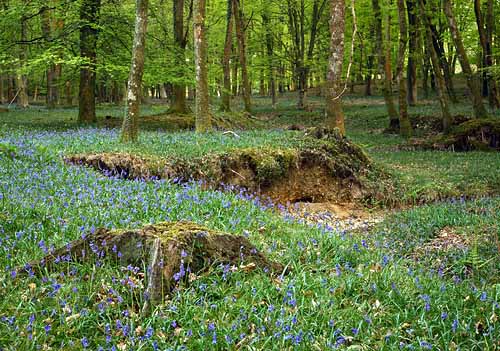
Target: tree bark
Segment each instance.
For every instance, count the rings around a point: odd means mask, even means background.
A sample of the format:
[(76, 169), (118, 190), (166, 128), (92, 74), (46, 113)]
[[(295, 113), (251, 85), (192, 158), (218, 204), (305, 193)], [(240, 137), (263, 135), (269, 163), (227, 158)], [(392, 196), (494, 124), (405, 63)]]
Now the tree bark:
[(97, 47), (98, 33), (97, 25), (98, 25), (101, 0), (83, 0), (80, 9), (80, 54), (82, 59), (85, 60), (80, 69), (79, 113), (78, 118), (78, 123), (93, 123), (97, 121), (96, 114), (96, 104), (95, 100), (96, 80)]
[(0, 104), (4, 104), (6, 100), (5, 95), (5, 84), (4, 75), (2, 74), (0, 74)]
[[(187, 43), (187, 37), (184, 32), (184, 0), (173, 0), (173, 19), (174, 27), (173, 29), (174, 33), (175, 53), (174, 55), (176, 66), (180, 71), (186, 64), (185, 59), (185, 51)], [(172, 112), (180, 114), (185, 114), (189, 112), (186, 102), (186, 86), (182, 83), (177, 82), (173, 84), (173, 102), (171, 108)]]
[(241, 7), (240, 0), (233, 0), (233, 12), (234, 16), (236, 33), (238, 44), (239, 54), (239, 58), (241, 69), (241, 73), (243, 92), (243, 98), (245, 107), (245, 111), (251, 112), (251, 88), (248, 76), (247, 63), (246, 50), (245, 29), (244, 23), (243, 12)]
[(277, 102), (276, 89), (276, 84), (274, 64), (274, 44), (272, 30), (268, 13), (263, 13), (262, 16), (263, 25), (266, 32), (266, 44), (267, 64), (268, 86), (269, 94), (271, 98), (273, 108), (275, 107)]
[(231, 55), (233, 43), (233, 34), (232, 36), (233, 29), (232, 0), (227, 0), (227, 9), (226, 16), (227, 20), (225, 41), (223, 59), (222, 58), (223, 74), (223, 85), (221, 110), (227, 112), (231, 110), (230, 103), (231, 105)]
[(483, 68), (485, 71), (483, 74), (485, 86), (485, 92), (488, 97), (489, 103), (492, 108), (500, 108), (500, 101), (498, 95), (498, 91), (495, 80), (494, 80), (489, 71), (493, 66), (492, 37), (494, 23), (493, 8), (493, 0), (487, 0), (486, 12), (486, 16), (483, 16), (481, 9), (481, 0), (474, 0), (474, 6), (476, 21), (477, 24), (482, 51)]
[(417, 102), (418, 98), (417, 69), (417, 64), (419, 56), (419, 38), (417, 9), (415, 0), (406, 0), (409, 26), (409, 50), (407, 70), (407, 101), (410, 106), (415, 106)]
[(486, 118), (488, 115), (483, 103), (478, 79), (476, 77), (472, 71), (461, 36), (455, 18), (450, 0), (443, 0), (443, 8), (448, 22), (448, 26), (453, 40), (462, 69), (466, 77), (468, 87), (472, 96), (473, 107), (476, 118)]
[(208, 74), (207, 65), (207, 43), (205, 23), (206, 19), (206, 0), (195, 0), (194, 3), (195, 12), (194, 19), (194, 42), (195, 56), (196, 78), (196, 104), (195, 117), (196, 131), (202, 133), (211, 130), (211, 118), (209, 108)]
[(142, 91), (142, 79), (144, 68), (145, 51), (148, 16), (148, 0), (136, 0), (136, 13), (134, 39), (131, 66), (128, 83), (127, 102), (127, 111), (123, 123), (121, 137), (121, 142), (136, 142), (138, 138), (138, 121)]
[(326, 97), (326, 125), (333, 128), (337, 128), (342, 135), (345, 135), (344, 114), (341, 101), (343, 91), (342, 82), (342, 72), (344, 55), (345, 17), (345, 0), (330, 0), (330, 55), (328, 65), (328, 87)]
[[(28, 87), (28, 81), (26, 73), (22, 72), (26, 63), (27, 59), (27, 48), (26, 44), (21, 44), (19, 50), (19, 64), (17, 76), (18, 93), (17, 98), (17, 103), (19, 107), (25, 108), (29, 106)], [(27, 19), (23, 16), (21, 19), (21, 41), (24, 42), (27, 40)]]
[(384, 35), (382, 22), (382, 12), (380, 6), (379, 0), (372, 0), (372, 4), (375, 21), (376, 45), (378, 59), (379, 71), (384, 73), (384, 80), (382, 89), (390, 123), (389, 129), (392, 131), (399, 131), (399, 117), (392, 96), (392, 73), (390, 49), (390, 30), (389, 21), (387, 16), (386, 25), (389, 28), (386, 32), (386, 38), (384, 41)]
[(446, 135), (450, 132), (453, 122), (453, 118), (449, 110), (449, 104), (445, 81), (442, 71), (442, 67), (436, 50), (432, 43), (431, 21), (426, 11), (423, 0), (419, 0), (420, 13), (423, 20), (425, 33), (425, 41), (428, 53), (429, 53), (435, 76), (437, 92), (442, 114), (442, 121), (443, 131)]
[(406, 85), (407, 83), (404, 79), (404, 73), (406, 54), (408, 39), (408, 29), (406, 15), (405, 0), (397, 0), (398, 14), (400, 34), (398, 54), (397, 73), (397, 79), (399, 87), (399, 116), (400, 134), (408, 139), (412, 134), (412, 127), (408, 116), (407, 95)]

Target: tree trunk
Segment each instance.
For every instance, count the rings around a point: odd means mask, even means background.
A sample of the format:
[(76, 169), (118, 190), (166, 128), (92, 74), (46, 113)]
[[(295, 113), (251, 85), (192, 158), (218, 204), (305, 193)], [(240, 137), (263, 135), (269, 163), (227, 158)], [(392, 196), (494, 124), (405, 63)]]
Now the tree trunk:
[(449, 105), (444, 76), (441, 70), (442, 67), (439, 61), (438, 53), (436, 51), (432, 43), (432, 39), (431, 22), (429, 17), (427, 14), (423, 0), (419, 0), (421, 18), (423, 19), (425, 32), (425, 41), (427, 48), (427, 50), (430, 55), (433, 68), (434, 68), (437, 91), (442, 113), (442, 120), (443, 130), (445, 134), (450, 132), (453, 122), (453, 118), (450, 113), (449, 109)]
[(238, 43), (239, 55), (239, 59), (241, 68), (241, 72), (243, 92), (243, 98), (245, 107), (245, 111), (251, 112), (251, 88), (248, 76), (247, 65), (246, 52), (245, 27), (244, 23), (243, 12), (240, 4), (240, 0), (233, 0), (233, 11), (235, 23), (236, 33)]
[(276, 91), (275, 71), (274, 66), (274, 50), (273, 35), (269, 17), (267, 13), (263, 13), (262, 16), (263, 25), (266, 32), (266, 43), (267, 65), (267, 73), (269, 81), (268, 86), (269, 94), (271, 97), (273, 109), (275, 107), (277, 102)]
[(474, 6), (476, 21), (478, 29), (480, 41), (482, 49), (482, 57), (484, 73), (484, 82), (486, 95), (488, 96), (489, 103), (492, 108), (500, 108), (500, 101), (498, 97), (498, 93), (496, 83), (489, 71), (493, 66), (492, 37), (492, 29), (494, 25), (493, 6), (493, 0), (488, 0), (487, 7), (486, 21), (483, 20), (484, 16), (481, 12), (481, 0), (474, 0)]
[(386, 40), (384, 40), (384, 35), (382, 21), (382, 14), (379, 2), (379, 0), (372, 0), (372, 3), (375, 20), (376, 44), (378, 59), (379, 71), (384, 73), (383, 92), (385, 102), (390, 122), (390, 131), (399, 131), (399, 117), (392, 96), (392, 69), (391, 65), (390, 42), (388, 39), (390, 39), (390, 23), (389, 18), (387, 15), (386, 26), (389, 28), (386, 31)]
[(341, 100), (343, 91), (342, 82), (342, 73), (344, 54), (345, 17), (345, 0), (330, 0), (330, 53), (328, 65), (328, 87), (326, 97), (326, 125), (333, 128), (337, 128), (342, 135), (345, 135), (344, 115)]
[(144, 62), (148, 15), (148, 0), (136, 0), (136, 13), (134, 39), (131, 66), (128, 83), (127, 102), (127, 111), (123, 123), (121, 137), (121, 142), (136, 142), (138, 138), (138, 121), (142, 91), (142, 79), (144, 68)]
[(6, 100), (5, 95), (5, 86), (4, 82), (5, 82), (3, 74), (0, 74), (0, 104), (4, 104)]
[(226, 16), (227, 20), (225, 41), (223, 59), (222, 58), (223, 74), (223, 86), (221, 103), (221, 110), (227, 112), (231, 110), (230, 103), (231, 105), (231, 55), (233, 43), (233, 37), (232, 33), (233, 29), (232, 0), (227, 0), (227, 11)]
[(66, 105), (69, 107), (73, 105), (72, 86), (70, 79), (65, 82), (65, 91)]
[(410, 106), (415, 106), (417, 102), (418, 98), (417, 69), (417, 64), (419, 56), (419, 38), (417, 8), (414, 0), (406, 0), (407, 5), (409, 28), (409, 50), (407, 70), (407, 101)]
[(207, 43), (205, 23), (206, 19), (206, 0), (195, 0), (194, 3), (195, 12), (194, 19), (194, 42), (195, 56), (196, 78), (196, 102), (195, 117), (196, 131), (200, 133), (211, 130), (211, 118), (209, 108), (208, 74), (207, 65)]
[[(175, 50), (174, 57), (176, 66), (178, 70), (183, 71), (183, 67), (186, 65), (185, 58), (185, 51), (187, 43), (187, 37), (184, 32), (184, 0), (173, 0), (173, 4), (174, 42)], [(180, 114), (185, 114), (189, 112), (186, 103), (186, 86), (182, 83), (177, 82), (173, 84), (173, 102), (171, 108), (172, 112)]]
[(399, 87), (399, 116), (400, 134), (408, 139), (412, 134), (412, 127), (408, 115), (407, 96), (406, 83), (404, 76), (407, 43), (408, 41), (408, 29), (406, 15), (405, 0), (397, 0), (398, 14), (400, 34), (398, 54), (397, 73), (397, 79)]
[(96, 104), (95, 100), (96, 80), (97, 45), (98, 33), (96, 26), (98, 25), (101, 0), (83, 0), (80, 9), (80, 56), (85, 60), (80, 69), (79, 111), (78, 120), (79, 123), (93, 123), (97, 121), (96, 114)]
[(462, 69), (466, 77), (468, 87), (472, 96), (473, 107), (476, 118), (486, 118), (488, 115), (483, 103), (480, 89), (479, 82), (473, 72), (468, 59), (465, 48), (463, 44), (462, 38), (457, 25), (450, 0), (443, 0), (443, 6), (445, 14), (447, 18), (450, 31)]
[(19, 50), (19, 63), (17, 77), (18, 92), (17, 101), (18, 106), (24, 108), (28, 107), (29, 103), (28, 92), (28, 82), (26, 73), (22, 72), (26, 63), (27, 59), (27, 45), (24, 43), (27, 40), (27, 19), (23, 16), (21, 19), (21, 42), (24, 42), (20, 46)]

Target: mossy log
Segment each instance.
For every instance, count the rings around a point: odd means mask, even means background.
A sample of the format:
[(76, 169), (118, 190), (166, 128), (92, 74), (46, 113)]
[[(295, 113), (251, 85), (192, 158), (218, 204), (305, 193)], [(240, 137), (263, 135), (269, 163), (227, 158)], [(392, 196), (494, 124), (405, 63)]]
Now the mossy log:
[[(52, 270), (56, 269), (56, 263), (62, 261), (75, 261), (80, 262), (97, 257), (101, 260), (105, 257), (110, 258), (122, 266), (133, 265), (141, 267), (143, 263), (147, 264), (147, 278), (146, 303), (142, 310), (146, 310), (151, 306), (161, 302), (168, 296), (180, 281), (187, 281), (189, 273), (198, 274), (206, 270), (213, 264), (226, 264), (237, 267), (241, 266), (259, 268), (266, 272), (278, 274), (284, 273), (284, 267), (280, 264), (269, 260), (252, 245), (246, 237), (212, 231), (202, 226), (189, 222), (165, 222), (148, 226), (136, 230), (122, 229), (115, 230), (101, 229), (52, 252), (40, 261), (31, 262), (28, 266), (35, 272), (42, 267)], [(19, 270), (20, 275), (24, 272), (24, 268)]]

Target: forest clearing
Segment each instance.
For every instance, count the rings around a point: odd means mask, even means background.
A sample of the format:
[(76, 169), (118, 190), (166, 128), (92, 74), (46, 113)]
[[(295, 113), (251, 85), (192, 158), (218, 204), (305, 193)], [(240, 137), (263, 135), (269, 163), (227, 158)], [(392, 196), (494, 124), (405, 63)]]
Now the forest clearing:
[(446, 0), (271, 0), (142, 0), (130, 1), (94, 0), (0, 1), (0, 350), (500, 350), (500, 46), (499, 3), (492, 0), (465, 2)]

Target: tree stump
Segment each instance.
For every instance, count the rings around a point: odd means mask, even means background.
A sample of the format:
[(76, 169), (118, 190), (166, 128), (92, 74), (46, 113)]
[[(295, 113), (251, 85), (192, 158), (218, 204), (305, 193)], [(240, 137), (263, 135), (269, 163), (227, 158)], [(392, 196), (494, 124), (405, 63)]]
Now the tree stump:
[[(124, 229), (112, 230), (101, 228), (92, 233), (61, 248), (55, 250), (40, 261), (32, 262), (26, 266), (35, 271), (43, 267), (54, 271), (56, 262), (65, 261), (76, 261), (81, 262), (96, 257), (100, 258), (109, 257), (114, 257), (119, 265), (131, 265), (141, 266), (141, 262), (147, 262), (147, 287), (145, 292), (146, 302), (143, 308), (143, 312), (149, 311), (150, 307), (163, 301), (180, 281), (186, 281), (189, 273), (197, 274), (203, 272), (211, 265), (215, 263), (227, 264), (237, 267), (244, 264), (248, 267), (255, 267), (271, 273), (284, 273), (284, 267), (280, 264), (269, 260), (252, 245), (246, 237), (216, 232), (190, 222), (164, 222), (133, 230)], [(25, 271), (24, 267), (20, 272)]]

